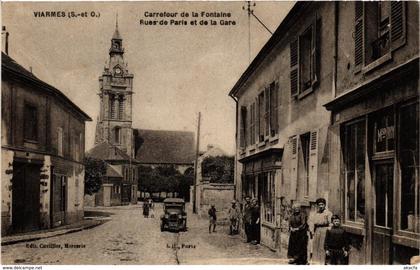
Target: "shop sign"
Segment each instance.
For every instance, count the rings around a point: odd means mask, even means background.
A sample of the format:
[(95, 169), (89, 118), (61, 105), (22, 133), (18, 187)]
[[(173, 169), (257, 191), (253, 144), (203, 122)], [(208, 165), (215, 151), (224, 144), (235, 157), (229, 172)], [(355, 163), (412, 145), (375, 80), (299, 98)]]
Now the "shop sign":
[(390, 139), (394, 139), (394, 130), (395, 130), (394, 126), (387, 126), (389, 127), (379, 128), (377, 131), (377, 142), (379, 143)]

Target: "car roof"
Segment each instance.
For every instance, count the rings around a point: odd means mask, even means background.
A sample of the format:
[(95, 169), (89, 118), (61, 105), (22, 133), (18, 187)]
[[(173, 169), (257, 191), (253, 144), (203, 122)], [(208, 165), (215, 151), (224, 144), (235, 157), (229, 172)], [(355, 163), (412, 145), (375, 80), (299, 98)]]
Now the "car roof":
[(167, 203), (185, 203), (185, 201), (183, 199), (179, 198), (167, 198), (162, 202)]

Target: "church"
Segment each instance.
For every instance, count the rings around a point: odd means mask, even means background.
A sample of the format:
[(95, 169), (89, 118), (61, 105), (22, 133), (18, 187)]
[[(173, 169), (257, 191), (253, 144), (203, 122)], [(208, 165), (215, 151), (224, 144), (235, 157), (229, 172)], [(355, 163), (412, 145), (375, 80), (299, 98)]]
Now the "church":
[(95, 205), (108, 206), (120, 205), (137, 203), (138, 180), (138, 171), (139, 165), (148, 166), (174, 166), (182, 172), (187, 168), (192, 167), (194, 162), (194, 132), (182, 131), (154, 130), (135, 129), (132, 125), (133, 109), (132, 96), (134, 92), (133, 85), (134, 75), (129, 72), (127, 64), (124, 60), (123, 40), (119, 31), (117, 20), (115, 30), (111, 40), (111, 45), (109, 51), (109, 58), (99, 79), (99, 93), (100, 111), (97, 121), (94, 147), (87, 152), (88, 157), (104, 160), (107, 164), (106, 174), (103, 180), (101, 188), (95, 196)]

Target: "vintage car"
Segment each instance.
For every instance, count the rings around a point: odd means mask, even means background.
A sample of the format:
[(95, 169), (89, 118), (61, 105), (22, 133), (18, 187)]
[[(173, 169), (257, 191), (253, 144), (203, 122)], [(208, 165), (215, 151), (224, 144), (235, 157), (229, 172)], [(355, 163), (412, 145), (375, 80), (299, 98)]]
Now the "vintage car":
[(183, 199), (175, 198), (168, 198), (163, 201), (163, 214), (161, 217), (161, 231), (167, 230), (176, 231), (186, 231), (187, 227), (187, 215), (185, 209), (185, 202)]

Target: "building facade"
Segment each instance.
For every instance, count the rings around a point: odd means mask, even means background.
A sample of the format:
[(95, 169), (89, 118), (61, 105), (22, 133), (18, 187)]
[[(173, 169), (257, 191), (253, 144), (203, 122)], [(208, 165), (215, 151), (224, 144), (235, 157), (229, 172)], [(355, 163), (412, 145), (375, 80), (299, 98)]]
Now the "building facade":
[(106, 163), (106, 172), (101, 181), (102, 181), (100, 190), (95, 195), (95, 205), (100, 206), (111, 206), (124, 205), (137, 202), (137, 182), (135, 182), (137, 178), (137, 169), (136, 171), (137, 162), (135, 159), (131, 159), (126, 153), (117, 146), (113, 145), (106, 141), (104, 141), (96, 145), (86, 153), (86, 156), (95, 159), (104, 160)]
[[(85, 140), (85, 121), (91, 121), (90, 117), (86, 114), (57, 89), (39, 79), (29, 71), (22, 67), (6, 54), (2, 53), (2, 220), (2, 234), (17, 233), (50, 228), (83, 220), (84, 170), (83, 162)], [(50, 117), (57, 114), (61, 117)]]
[[(334, 182), (334, 186), (339, 186), (339, 204), (346, 228), (352, 236), (352, 241), (361, 249), (354, 249), (354, 258), (361, 263), (384, 264), (400, 263), (407, 264), (411, 256), (418, 255), (420, 246), (419, 179), (419, 45), (418, 3), (412, 2), (340, 2), (338, 6), (337, 38), (340, 44), (349, 44), (337, 47), (335, 71), (336, 77), (332, 100), (326, 104), (326, 108), (332, 112), (331, 135), (331, 144), (330, 175)], [(346, 34), (352, 32), (354, 36)]]
[(321, 197), (327, 199), (327, 206), (333, 213), (342, 215), (345, 229), (352, 235), (351, 264), (407, 263), (412, 256), (419, 253), (418, 208), (419, 204), (418, 147), (418, 39), (418, 3), (390, 2), (385, 3), (333, 2), (297, 2), (230, 92), (237, 105), (237, 142), (235, 179), (237, 199), (242, 200), (244, 196), (257, 197), (261, 208), (261, 243), (283, 253), (287, 248), (287, 219), (293, 202), (300, 202), (308, 212), (313, 211), (316, 198)]

